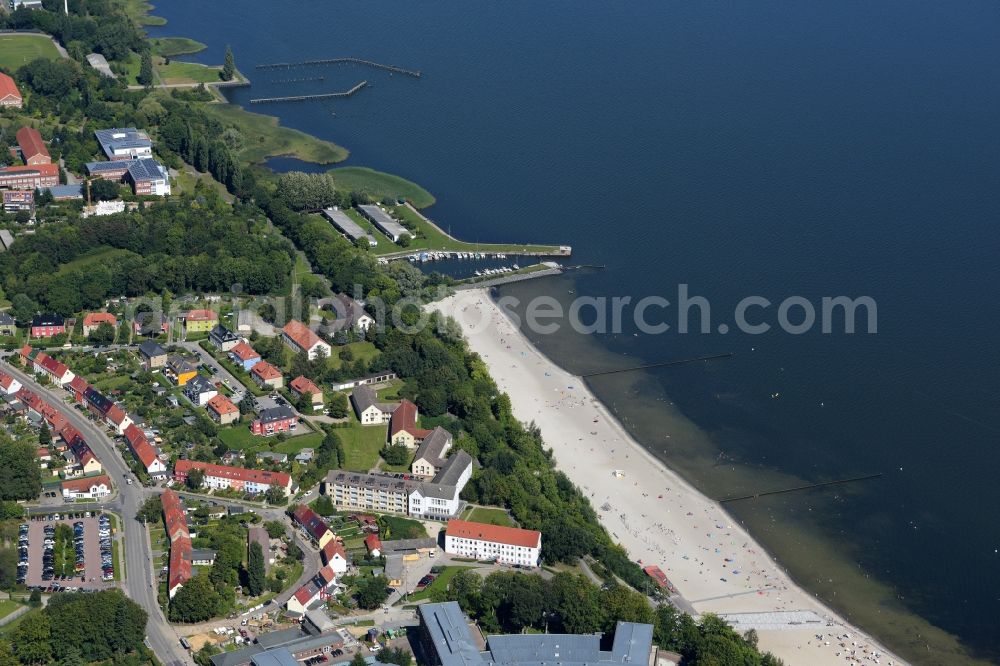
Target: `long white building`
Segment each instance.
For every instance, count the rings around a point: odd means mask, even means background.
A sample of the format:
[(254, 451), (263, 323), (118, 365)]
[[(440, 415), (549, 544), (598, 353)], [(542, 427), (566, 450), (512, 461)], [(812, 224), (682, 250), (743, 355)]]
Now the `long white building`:
[(541, 533), (538, 531), (452, 519), (448, 522), (445, 540), (445, 553), (481, 560), (495, 560), (500, 563), (534, 567), (539, 565), (541, 545)]

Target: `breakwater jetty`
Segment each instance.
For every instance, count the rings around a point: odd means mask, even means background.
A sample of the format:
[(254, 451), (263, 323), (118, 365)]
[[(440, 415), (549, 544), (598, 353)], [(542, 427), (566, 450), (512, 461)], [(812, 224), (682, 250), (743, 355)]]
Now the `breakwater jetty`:
[(514, 273), (486, 279), (482, 279), (472, 278), (455, 285), (453, 288), (457, 291), (472, 289), (487, 288), (549, 276), (558, 275), (562, 274), (564, 269), (556, 265), (552, 265), (543, 269), (520, 273)]
[(412, 70), (392, 65), (385, 64), (363, 59), (350, 57), (343, 57), (338, 58), (293, 62), (262, 64), (256, 65), (256, 69), (289, 69), (298, 67), (331, 65), (344, 64), (356, 64), (404, 75), (416, 78), (420, 78), (422, 74), (419, 70)]
[(309, 82), (322, 82), (326, 80), (326, 77), (322, 76), (318, 76), (314, 77), (308, 77), (284, 79), (274, 79), (267, 82), (271, 84), (285, 84)]
[(725, 503), (757, 498), (766, 496), (784, 494), (818, 488), (839, 485), (856, 482), (876, 479), (881, 477), (882, 473), (876, 473), (867, 475), (803, 485), (782, 489), (767, 491), (739, 496), (718, 499), (719, 503)]
[(280, 97), (256, 98), (250, 100), (250, 104), (277, 102), (311, 101), (350, 97), (368, 85), (368, 81), (361, 81), (353, 87), (346, 91), (305, 95), (286, 96)]

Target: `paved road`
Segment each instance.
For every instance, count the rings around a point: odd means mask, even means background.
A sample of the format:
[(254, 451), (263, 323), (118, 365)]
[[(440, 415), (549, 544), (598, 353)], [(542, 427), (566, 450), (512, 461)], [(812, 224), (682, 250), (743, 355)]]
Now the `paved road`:
[(237, 405), (246, 394), (248, 390), (239, 380), (216, 360), (212, 355), (202, 348), (198, 342), (194, 341), (184, 341), (175, 343), (179, 346), (198, 355), (201, 361), (213, 369), (215, 373), (224, 380), (228, 381), (228, 385), (234, 393), (231, 400)]
[(177, 666), (194, 663), (179, 644), (179, 637), (166, 620), (159, 606), (151, 562), (152, 551), (147, 531), (135, 523), (134, 517), (137, 509), (151, 492), (135, 484), (129, 485), (121, 482), (129, 472), (114, 444), (107, 434), (80, 412), (65, 405), (64, 400), (67, 395), (64, 391), (44, 387), (22, 371), (8, 364), (5, 370), (29, 389), (45, 396), (55, 404), (64, 405), (62, 412), (71, 424), (79, 430), (98, 456), (104, 468), (118, 488), (117, 496), (110, 502), (102, 504), (104, 508), (117, 512), (122, 516), (127, 577), (123, 584), (125, 593), (148, 612), (147, 633), (149, 646), (165, 666)]

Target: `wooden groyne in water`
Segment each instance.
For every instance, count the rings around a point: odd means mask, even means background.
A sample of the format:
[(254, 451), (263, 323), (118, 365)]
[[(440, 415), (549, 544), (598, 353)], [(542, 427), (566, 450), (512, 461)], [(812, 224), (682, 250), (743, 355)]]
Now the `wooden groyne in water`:
[(830, 486), (875, 479), (882, 477), (881, 473), (872, 474), (830, 481), (802, 485), (794, 487), (751, 494), (734, 497), (730, 497), (719, 499), (719, 503), (724, 503), (744, 500), (773, 495), (783, 494)]
[(643, 365), (626, 368), (588, 373), (579, 375), (583, 378), (587, 378), (629, 372), (646, 369), (679, 365), (703, 361), (708, 361), (733, 357), (734, 353), (726, 353), (675, 360)]
[(275, 63), (256, 65), (256, 69), (288, 69), (298, 67), (343, 64), (357, 64), (417, 78), (420, 78), (422, 74), (419, 70), (411, 70), (400, 67), (352, 57), (342, 57), (338, 58), (305, 61), (297, 62)]
[(350, 97), (368, 85), (367, 81), (361, 81), (349, 90), (340, 92), (292, 96), (261, 98), (250, 99), (250, 104), (276, 102), (310, 101)]
[(321, 82), (326, 80), (326, 77), (322, 76), (310, 77), (286, 79), (279, 79), (267, 81), (271, 84), (285, 84), (307, 82)]

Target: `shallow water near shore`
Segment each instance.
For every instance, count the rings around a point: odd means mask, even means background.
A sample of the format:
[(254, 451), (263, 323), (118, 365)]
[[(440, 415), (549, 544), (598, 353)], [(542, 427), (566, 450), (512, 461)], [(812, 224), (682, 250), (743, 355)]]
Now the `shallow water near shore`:
[[(876, 480), (726, 505), (802, 584), (916, 663), (961, 663), (949, 634), (986, 660), (1000, 661), (1000, 640), (992, 618), (1000, 614), (1000, 526), (993, 516), (1000, 500), (992, 472), (1000, 461), (1000, 399), (995, 388), (1000, 366), (993, 333), (1000, 325), (1000, 186), (1000, 147), (997, 13), (995, 3), (844, 2), (671, 3), (649, 0), (602, 7), (563, 2), (500, 4), (306, 1), (290, 7), (249, 0), (235, 13), (229, 3), (177, 0), (156, 9), (170, 21), (154, 35), (184, 34), (210, 45), (193, 59), (217, 64), (228, 42), (254, 87), (229, 92), (238, 104), (254, 97), (344, 89), (365, 78), (374, 84), (348, 101), (248, 106), (350, 149), (352, 163), (399, 174), (428, 188), (439, 201), (427, 214), (463, 240), (552, 242), (574, 245), (573, 264), (605, 264), (608, 269), (503, 288), (510, 295), (675, 296), (680, 282), (711, 301), (713, 321), (729, 321), (738, 299), (872, 295), (879, 305), (877, 335), (702, 334), (645, 336), (628, 327), (618, 335), (555, 335), (536, 340), (545, 354), (575, 373), (732, 351), (730, 359), (596, 378), (589, 385), (640, 440), (713, 498), (877, 473)], [(351, 55), (423, 70), (421, 80), (349, 67), (323, 69), (324, 84), (277, 84), (254, 64)]]

